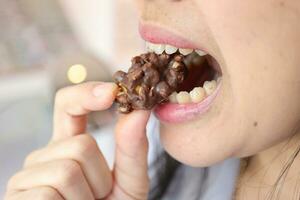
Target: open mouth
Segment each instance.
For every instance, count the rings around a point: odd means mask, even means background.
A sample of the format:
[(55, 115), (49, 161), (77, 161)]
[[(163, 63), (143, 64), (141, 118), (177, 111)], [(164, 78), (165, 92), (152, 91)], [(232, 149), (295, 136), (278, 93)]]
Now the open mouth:
[(169, 31), (160, 27), (147, 24), (140, 24), (139, 30), (141, 36), (146, 42), (146, 47), (148, 52), (153, 52), (157, 54), (172, 54), (179, 53), (185, 56), (185, 63), (188, 68), (188, 74), (183, 83), (179, 86), (177, 91), (172, 93), (169, 97), (169, 101), (156, 107), (154, 111), (157, 117), (162, 121), (170, 123), (175, 123), (188, 121), (197, 118), (207, 112), (211, 107), (214, 101), (218, 95), (221, 89), (222, 79), (222, 71), (220, 66), (215, 58), (207, 53), (209, 51), (203, 51), (202, 48), (192, 42)]
[(156, 44), (146, 42), (147, 52), (154, 52), (157, 54), (164, 54), (162, 53), (170, 54), (179, 53), (185, 56), (184, 62), (188, 68), (188, 75), (183, 83), (179, 87), (177, 91), (172, 93), (169, 97), (169, 103), (178, 104), (200, 103), (202, 101), (207, 97), (213, 94), (221, 80), (222, 73), (220, 68), (218, 64), (213, 57), (209, 55), (203, 51), (199, 50), (187, 49), (178, 48), (170, 45)]

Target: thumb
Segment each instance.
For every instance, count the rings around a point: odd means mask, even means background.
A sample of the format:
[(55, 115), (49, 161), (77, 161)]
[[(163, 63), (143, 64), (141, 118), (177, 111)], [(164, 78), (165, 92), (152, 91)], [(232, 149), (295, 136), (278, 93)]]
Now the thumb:
[(150, 111), (135, 111), (131, 113), (126, 115), (122, 115), (119, 120), (116, 129), (116, 158), (114, 172), (114, 176), (117, 187), (114, 192), (119, 193), (115, 196), (123, 196), (119, 199), (147, 199), (149, 189), (148, 166), (147, 160), (148, 148), (148, 141), (146, 135), (146, 125), (148, 121), (150, 115)]

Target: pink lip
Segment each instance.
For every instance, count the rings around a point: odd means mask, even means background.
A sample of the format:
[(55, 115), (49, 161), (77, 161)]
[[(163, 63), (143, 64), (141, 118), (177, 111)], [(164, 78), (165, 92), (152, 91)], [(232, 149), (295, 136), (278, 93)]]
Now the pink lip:
[(182, 105), (178, 104), (167, 103), (156, 107), (154, 111), (157, 117), (162, 121), (169, 123), (176, 123), (188, 121), (198, 117), (202, 115), (208, 111), (212, 104), (215, 99), (219, 93), (221, 86), (219, 83), (218, 87), (213, 94), (212, 94), (202, 101), (202, 102), (194, 104), (186, 104)]
[(139, 31), (142, 38), (146, 41), (157, 44), (168, 44), (179, 48), (194, 49), (200, 49), (200, 48), (190, 41), (173, 33), (172, 32), (154, 25), (141, 23), (139, 25)]

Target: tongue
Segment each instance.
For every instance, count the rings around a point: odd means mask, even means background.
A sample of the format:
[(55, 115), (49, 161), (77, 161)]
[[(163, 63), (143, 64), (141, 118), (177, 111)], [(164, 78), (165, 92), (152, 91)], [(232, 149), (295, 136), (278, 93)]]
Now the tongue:
[(209, 65), (207, 61), (205, 61), (205, 62), (197, 66), (191, 66), (189, 70), (188, 76), (183, 83), (179, 86), (179, 90), (176, 92), (183, 91), (190, 91), (195, 87), (203, 86), (203, 84), (205, 81), (209, 81), (213, 79), (214, 77), (214, 70)]

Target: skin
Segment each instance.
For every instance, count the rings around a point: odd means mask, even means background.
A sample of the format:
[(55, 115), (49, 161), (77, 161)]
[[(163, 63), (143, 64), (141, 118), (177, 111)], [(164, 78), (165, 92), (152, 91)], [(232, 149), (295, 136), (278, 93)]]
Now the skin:
[[(271, 190), (282, 168), (299, 145), (300, 92), (300, 58), (297, 54), (300, 50), (300, 26), (298, 22), (300, 17), (300, 2), (292, 0), (247, 0), (243, 1), (223, 0), (176, 0), (136, 0), (142, 23), (154, 24), (187, 38), (216, 58), (221, 65), (223, 76), (221, 92), (208, 112), (191, 121), (179, 124), (170, 124), (162, 123), (160, 136), (165, 149), (176, 159), (188, 165), (197, 167), (210, 165), (231, 157), (239, 157), (252, 156), (249, 166), (241, 176), (236, 196), (237, 199), (264, 199)], [(9, 180), (6, 200), (17, 199), (29, 199), (33, 196), (42, 199), (97, 199), (105, 197), (105, 199), (147, 199), (149, 181), (147, 175), (147, 141), (145, 135), (145, 125), (149, 116), (149, 112), (141, 111), (120, 117), (116, 130), (116, 164), (114, 170), (110, 172), (93, 138), (85, 134), (86, 116), (90, 111), (97, 111), (109, 108), (113, 101), (115, 93), (115, 85), (107, 83), (87, 83), (61, 90), (58, 94), (56, 100), (54, 123), (54, 135), (48, 146), (29, 155), (22, 170)], [(291, 199), (297, 180), (294, 176), (300, 173), (295, 166), (300, 165), (298, 157), (289, 171), (281, 199)], [(95, 89), (100, 96), (94, 96)]]
[[(299, 50), (300, 28), (297, 19), (300, 15), (300, 3), (295, 1), (281, 1), (267, 0), (262, 2), (258, 1), (205, 1), (140, 1), (140, 7), (143, 23), (153, 23), (168, 29), (189, 39), (200, 47), (205, 49), (219, 61), (223, 72), (222, 90), (213, 107), (209, 112), (192, 121), (179, 124), (162, 124), (161, 137), (165, 147), (174, 157), (183, 162), (195, 166), (206, 166), (232, 156), (238, 157), (252, 155), (277, 143), (290, 136), (292, 131), (298, 126), (300, 118), (300, 82), (298, 77), (300, 60), (296, 55)], [(177, 10), (175, 18), (173, 13), (168, 10)]]
[[(175, 158), (186, 164), (198, 167), (210, 165), (230, 157), (243, 157), (258, 154), (257, 156), (268, 160), (269, 153), (257, 154), (273, 145), (274, 151), (278, 153), (280, 149), (276, 144), (284, 142), (298, 131), (300, 116), (300, 82), (298, 78), (300, 59), (297, 55), (299, 51), (300, 27), (298, 20), (300, 16), (300, 2), (289, 0), (280, 1), (274, 0), (257, 1), (259, 0), (237, 1), (230, 0), (222, 1), (216, 0), (206, 1), (202, 0), (188, 1), (155, 1), (139, 1), (142, 23), (148, 23), (163, 27), (177, 34), (189, 39), (215, 57), (220, 64), (223, 72), (223, 80), (221, 92), (210, 111), (192, 121), (179, 124), (171, 124), (161, 123), (161, 140), (166, 150)], [(260, 169), (261, 165), (255, 165), (254, 171)], [(288, 158), (292, 153), (289, 152), (282, 157)], [(283, 163), (279, 162), (277, 168), (284, 167)], [(278, 169), (272, 175), (279, 174)]]
[[(148, 144), (145, 131), (146, 124), (148, 120), (150, 111), (137, 111), (125, 116), (120, 116), (117, 124), (115, 133), (116, 143), (116, 157), (114, 170), (110, 171), (106, 162), (93, 137), (86, 133), (86, 123), (87, 115), (93, 111), (99, 111), (107, 109), (112, 106), (117, 90), (117, 86), (113, 83), (88, 82), (83, 84), (62, 89), (57, 93), (55, 101), (54, 124), (54, 130), (52, 139), (47, 146), (42, 149), (32, 152), (26, 159), (23, 169), (12, 177), (8, 184), (5, 200), (31, 200), (29, 199), (54, 200), (68, 199), (77, 200), (91, 200), (98, 199), (113, 200), (118, 199), (123, 200), (146, 199), (148, 192), (147, 158)], [(140, 127), (135, 125), (140, 123)]]

